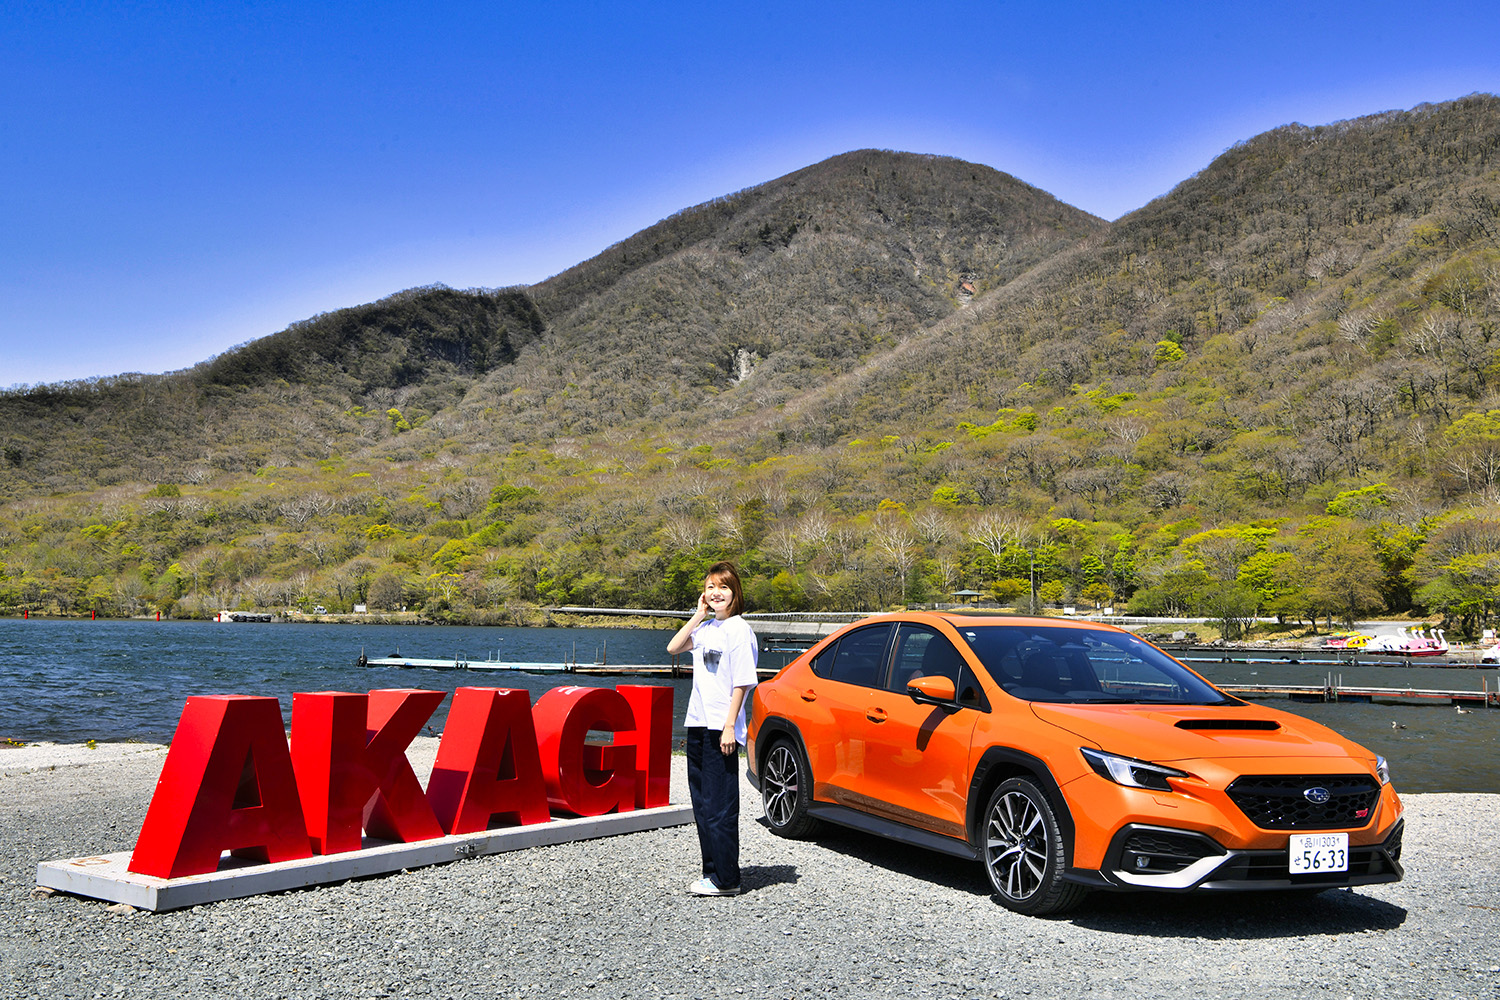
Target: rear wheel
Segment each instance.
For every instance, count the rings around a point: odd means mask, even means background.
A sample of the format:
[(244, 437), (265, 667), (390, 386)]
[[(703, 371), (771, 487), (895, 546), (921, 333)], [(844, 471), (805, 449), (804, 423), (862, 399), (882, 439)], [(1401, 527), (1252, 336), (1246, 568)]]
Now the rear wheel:
[(981, 834), (981, 849), (986, 872), (1001, 904), (1014, 911), (1030, 915), (1058, 914), (1074, 907), (1087, 895), (1086, 887), (1064, 881), (1065, 851), (1059, 824), (1047, 798), (1037, 785), (1025, 778), (1011, 778), (1000, 784), (991, 796), (984, 814), (984, 824)]
[(763, 806), (767, 822), (772, 832), (782, 837), (799, 838), (811, 835), (819, 826), (817, 819), (808, 815), (812, 789), (810, 773), (800, 749), (788, 740), (781, 739), (774, 743), (766, 756), (760, 778)]

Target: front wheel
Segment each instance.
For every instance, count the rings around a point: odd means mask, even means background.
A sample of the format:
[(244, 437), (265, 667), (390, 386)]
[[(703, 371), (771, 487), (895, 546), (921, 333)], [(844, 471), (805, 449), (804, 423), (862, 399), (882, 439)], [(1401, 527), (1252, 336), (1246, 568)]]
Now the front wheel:
[(811, 835), (818, 827), (818, 821), (808, 814), (812, 789), (810, 773), (804, 758), (796, 746), (782, 738), (774, 744), (766, 755), (761, 776), (761, 788), (764, 812), (768, 825), (773, 833), (788, 838), (801, 838)]
[(1031, 915), (1059, 914), (1076, 906), (1087, 893), (1086, 887), (1064, 881), (1065, 853), (1060, 827), (1048, 799), (1038, 786), (1026, 778), (1011, 778), (1001, 783), (992, 794), (985, 811), (981, 840), (982, 857), (987, 874), (1001, 904), (1019, 913)]

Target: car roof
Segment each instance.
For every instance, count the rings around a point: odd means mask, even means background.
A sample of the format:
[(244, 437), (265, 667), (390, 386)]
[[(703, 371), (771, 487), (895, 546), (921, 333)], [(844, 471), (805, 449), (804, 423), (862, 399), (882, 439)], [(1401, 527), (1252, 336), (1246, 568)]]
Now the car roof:
[(1117, 632), (1128, 631), (1111, 624), (1085, 619), (1063, 618), (1027, 615), (1005, 612), (965, 611), (911, 611), (880, 614), (861, 620), (855, 624), (889, 621), (926, 621), (941, 620), (956, 628), (1010, 626), (1053, 628), (1078, 628)]

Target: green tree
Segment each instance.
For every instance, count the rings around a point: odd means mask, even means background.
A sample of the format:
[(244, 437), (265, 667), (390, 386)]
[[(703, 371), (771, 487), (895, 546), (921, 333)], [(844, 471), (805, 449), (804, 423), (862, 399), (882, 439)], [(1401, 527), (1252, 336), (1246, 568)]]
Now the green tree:
[(405, 605), (403, 581), (393, 573), (385, 572), (375, 576), (368, 587), (367, 602), (373, 608), (384, 610), (396, 610)]

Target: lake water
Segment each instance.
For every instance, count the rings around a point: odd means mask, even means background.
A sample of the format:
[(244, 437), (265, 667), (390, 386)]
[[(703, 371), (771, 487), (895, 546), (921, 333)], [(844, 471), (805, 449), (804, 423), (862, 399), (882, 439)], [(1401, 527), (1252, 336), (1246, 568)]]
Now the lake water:
[[(289, 720), (293, 692), (415, 687), (451, 692), (458, 686), (520, 687), (536, 696), (563, 684), (659, 683), (673, 686), (679, 726), (690, 689), (690, 681), (493, 672), (359, 667), (356, 662), (362, 651), (372, 657), (396, 653), (428, 658), (461, 657), (525, 662), (607, 662), (612, 665), (670, 663), (664, 648), (672, 630), (521, 628), (0, 619), (0, 681), (9, 702), (0, 717), (0, 739), (67, 742), (135, 740), (164, 743), (171, 740), (186, 696), (201, 694), (244, 694), (277, 696)], [(1379, 704), (1304, 704), (1278, 699), (1265, 703), (1324, 723), (1389, 759), (1398, 789), (1411, 792), (1476, 791), (1500, 793), (1500, 709), (1459, 715), (1450, 707)], [(1344, 683), (1478, 691), (1484, 676), (1496, 691), (1500, 672), (1424, 667), (1340, 667)], [(1212, 681), (1280, 684), (1322, 682), (1328, 668), (1266, 663), (1194, 665)], [(789, 655), (762, 652), (762, 665), (779, 666)], [(442, 731), (447, 700), (430, 721), (434, 732)]]

